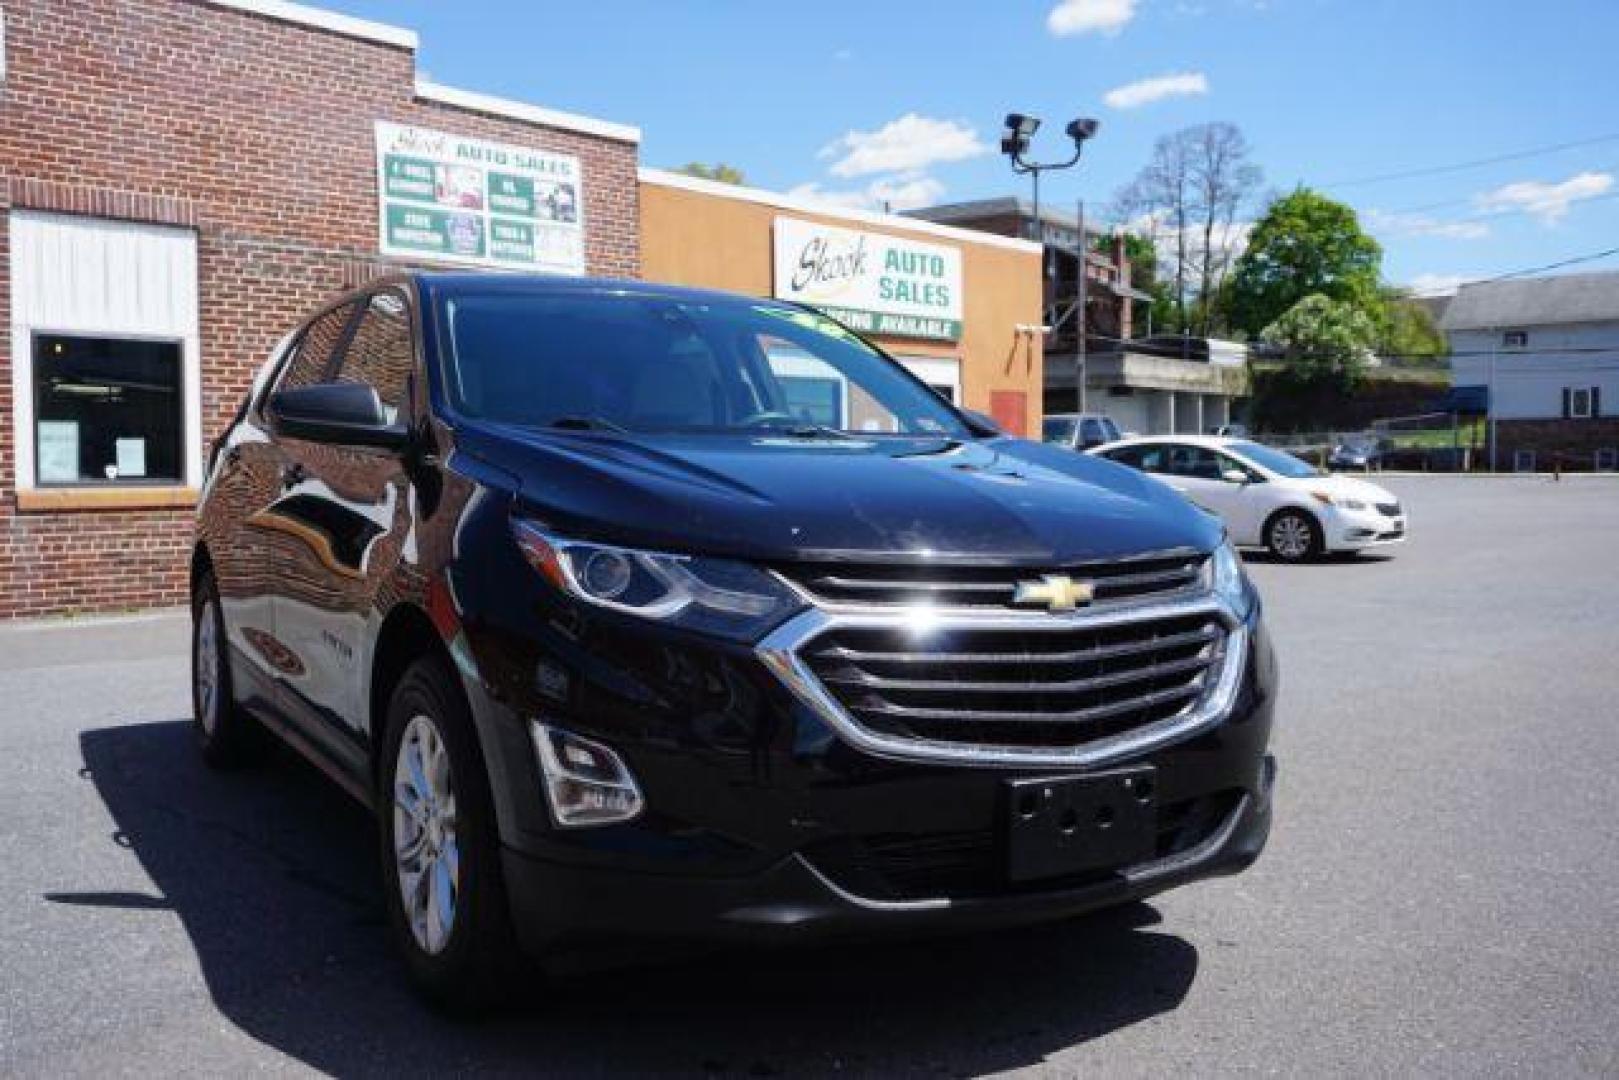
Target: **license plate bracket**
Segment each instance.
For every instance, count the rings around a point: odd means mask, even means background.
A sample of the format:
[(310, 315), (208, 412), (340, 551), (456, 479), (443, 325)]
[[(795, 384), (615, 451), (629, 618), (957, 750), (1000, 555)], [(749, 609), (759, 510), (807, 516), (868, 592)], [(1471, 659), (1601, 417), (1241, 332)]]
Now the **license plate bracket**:
[(1071, 777), (1007, 780), (1003, 827), (1009, 879), (1020, 882), (1129, 865), (1149, 858), (1155, 848), (1157, 820), (1157, 788), (1155, 767), (1142, 765)]

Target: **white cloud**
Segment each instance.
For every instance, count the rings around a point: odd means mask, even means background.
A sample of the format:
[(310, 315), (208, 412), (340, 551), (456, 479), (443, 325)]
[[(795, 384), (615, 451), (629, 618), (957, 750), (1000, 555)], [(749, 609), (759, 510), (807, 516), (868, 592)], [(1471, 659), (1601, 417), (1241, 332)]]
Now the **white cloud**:
[(1490, 235), (1489, 226), (1483, 222), (1472, 220), (1446, 220), (1415, 213), (1388, 212), (1372, 209), (1366, 215), (1368, 227), (1374, 232), (1392, 236), (1421, 237), (1432, 237), (1450, 239), (1478, 239)]
[(1614, 176), (1610, 173), (1585, 171), (1558, 183), (1527, 181), (1511, 183), (1477, 196), (1478, 207), (1487, 212), (1524, 212), (1536, 217), (1546, 224), (1554, 224), (1566, 214), (1573, 203), (1605, 194), (1614, 186)]
[(860, 189), (829, 190), (814, 182), (797, 185), (787, 192), (788, 197), (821, 204), (833, 209), (882, 211), (885, 206), (896, 213), (936, 203), (945, 192), (945, 185), (936, 178), (920, 172), (908, 172), (894, 176), (878, 178)]
[(1457, 274), (1424, 273), (1415, 275), (1407, 281), (1406, 286), (1414, 296), (1422, 297), (1454, 294), (1462, 284), (1474, 279), (1470, 276)]
[(1137, 0), (1061, 0), (1048, 14), (1047, 25), (1050, 32), (1057, 36), (1068, 36), (1096, 32), (1115, 36), (1134, 18)]
[(894, 120), (871, 132), (849, 131), (819, 151), (819, 157), (835, 159), (829, 170), (833, 176), (849, 178), (883, 173), (916, 171), (938, 163), (959, 161), (987, 153), (990, 148), (978, 138), (976, 130), (965, 122), (927, 118), (912, 113)]
[[(1121, 227), (1126, 231), (1148, 238), (1155, 244), (1161, 272), (1170, 273), (1176, 256), (1176, 230), (1165, 214), (1156, 216), (1147, 214), (1123, 222)], [(1224, 260), (1232, 264), (1246, 248), (1256, 223), (1239, 220), (1229, 224), (1217, 223), (1210, 237), (1209, 251), (1217, 262)], [(1191, 224), (1185, 229), (1187, 261), (1194, 274), (1204, 255), (1203, 230), (1201, 224)]]
[(1199, 72), (1188, 72), (1163, 75), (1139, 80), (1107, 91), (1103, 97), (1105, 104), (1114, 109), (1132, 109), (1170, 97), (1202, 95), (1208, 93), (1209, 87), (1207, 76)]

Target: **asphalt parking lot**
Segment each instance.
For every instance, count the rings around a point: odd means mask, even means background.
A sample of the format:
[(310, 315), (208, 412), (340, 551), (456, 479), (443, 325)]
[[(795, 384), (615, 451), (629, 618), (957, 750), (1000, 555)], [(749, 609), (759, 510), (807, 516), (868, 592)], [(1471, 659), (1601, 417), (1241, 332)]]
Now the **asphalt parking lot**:
[(1615, 1074), (1619, 1065), (1619, 495), (1613, 480), (1390, 478), (1411, 511), (1412, 540), (1389, 555), (1294, 568), (1251, 559), (1283, 662), (1278, 820), (1267, 855), (1253, 871), (1064, 926), (951, 941), (790, 954), (728, 955), (579, 978), (484, 1024), (450, 1024), (415, 1003), (385, 942), (371, 826), (359, 810), (291, 757), (235, 778), (206, 773), (188, 745), (183, 617), (173, 613), (114, 621), (0, 627), (0, 1075), (208, 1074), (317, 1071), (349, 1075), (464, 1071), (744, 1075), (1048, 1072), (1055, 1074)]

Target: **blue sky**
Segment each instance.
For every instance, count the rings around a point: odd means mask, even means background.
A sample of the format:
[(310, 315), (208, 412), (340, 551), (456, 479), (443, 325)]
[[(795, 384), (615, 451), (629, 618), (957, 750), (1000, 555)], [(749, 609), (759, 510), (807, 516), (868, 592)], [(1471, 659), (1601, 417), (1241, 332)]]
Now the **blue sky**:
[[(1224, 119), (1242, 127), (1272, 189), (1310, 183), (1352, 203), (1385, 246), (1385, 277), (1426, 287), (1516, 270), (1619, 245), (1619, 2), (1608, 0), (1214, 0), (824, 0), (811, 4), (739, 0), (594, 0), (588, 3), (446, 0), (324, 0), (323, 6), (416, 29), (422, 37), (418, 66), (437, 81), (641, 126), (644, 164), (670, 167), (692, 159), (734, 163), (754, 185), (853, 202), (952, 201), (1029, 191), (994, 151), (1001, 117), (1012, 108), (1047, 118), (1034, 150), (1049, 157), (1063, 152), (1062, 123), (1075, 115), (1096, 115), (1103, 125), (1080, 170), (1047, 179), (1045, 197), (1103, 208), (1146, 161), (1155, 138), (1186, 125)], [(1598, 138), (1605, 141), (1481, 167), (1383, 183), (1342, 185), (1346, 181)], [(1108, 92), (1171, 75), (1169, 96)]]

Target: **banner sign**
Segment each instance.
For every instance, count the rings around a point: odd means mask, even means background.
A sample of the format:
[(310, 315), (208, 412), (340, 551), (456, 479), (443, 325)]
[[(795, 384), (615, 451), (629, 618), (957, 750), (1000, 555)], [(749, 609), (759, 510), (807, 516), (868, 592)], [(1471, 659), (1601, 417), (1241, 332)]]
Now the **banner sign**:
[(379, 199), (379, 251), (385, 255), (497, 268), (581, 274), (585, 273), (580, 162), (575, 157), (449, 135), (441, 132), (380, 121), (375, 124)]
[(774, 221), (774, 296), (811, 304), (862, 333), (950, 341), (960, 340), (962, 327), (962, 261), (959, 249), (883, 234), (850, 230), (779, 216)]

